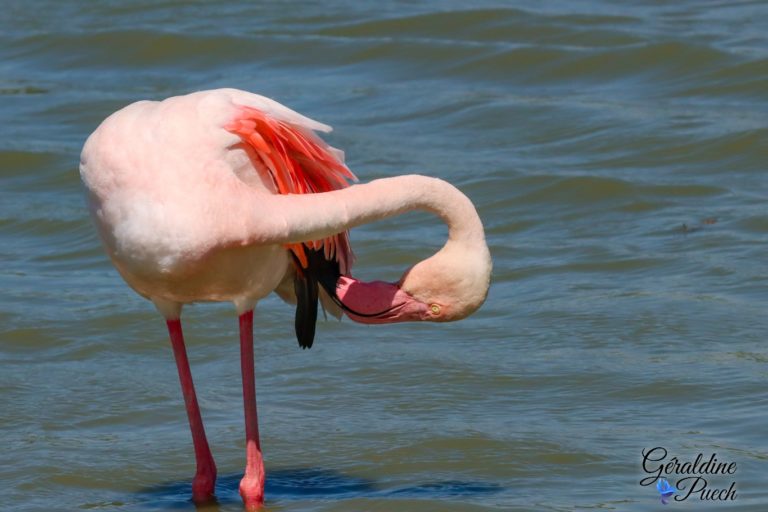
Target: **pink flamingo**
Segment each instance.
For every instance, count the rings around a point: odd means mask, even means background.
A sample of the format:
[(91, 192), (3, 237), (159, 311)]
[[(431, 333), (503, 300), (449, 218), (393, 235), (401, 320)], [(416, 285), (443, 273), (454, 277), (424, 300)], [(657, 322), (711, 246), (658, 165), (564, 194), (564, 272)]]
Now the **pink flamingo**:
[[(257, 509), (263, 502), (265, 476), (257, 422), (253, 345), (253, 310), (257, 301), (274, 291), (287, 301), (297, 303), (295, 329), (301, 347), (312, 346), (318, 301), (338, 318), (342, 312), (357, 322), (450, 321), (466, 317), (479, 308), (487, 294), (492, 264), (480, 220), (469, 198), (443, 180), (416, 175), (391, 177), (348, 187), (348, 180), (357, 180), (343, 163), (343, 153), (327, 145), (313, 131), (330, 132), (330, 127), (307, 118), (268, 98), (235, 89), (221, 89), (174, 97), (160, 102), (142, 101), (126, 107), (107, 118), (87, 140), (81, 154), (80, 173), (88, 192), (90, 209), (109, 257), (129, 286), (153, 303), (165, 318), (176, 361), (193, 440), (197, 467), (192, 486), (194, 502), (212, 499), (217, 470), (208, 445), (188, 363), (180, 319), (183, 304), (199, 301), (233, 301), (239, 316), (246, 441), (246, 468), (239, 489), (248, 511)], [(437, 214), (449, 227), (449, 238), (440, 251), (408, 269), (397, 283), (363, 282), (350, 277), (352, 255), (346, 229), (421, 208)]]

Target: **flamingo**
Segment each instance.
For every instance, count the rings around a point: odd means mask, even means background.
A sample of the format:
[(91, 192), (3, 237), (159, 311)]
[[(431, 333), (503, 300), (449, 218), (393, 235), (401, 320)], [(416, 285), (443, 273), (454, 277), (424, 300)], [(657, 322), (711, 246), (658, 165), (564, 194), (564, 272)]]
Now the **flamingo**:
[[(129, 287), (152, 302), (166, 321), (190, 425), (196, 461), (191, 497), (196, 503), (212, 500), (217, 470), (207, 440), (189, 366), (180, 319), (183, 305), (200, 301), (231, 301), (238, 312), (246, 443), (246, 466), (239, 490), (247, 510), (256, 510), (263, 504), (265, 476), (257, 418), (253, 342), (253, 310), (258, 301), (274, 291), (287, 302), (296, 304), (295, 332), (301, 348), (312, 347), (319, 301), (330, 313), (364, 323), (459, 320), (475, 312), (486, 299), (492, 265), (480, 219), (471, 201), (455, 187), (439, 179), (416, 175), (397, 176), (349, 186), (356, 178), (343, 162), (343, 153), (325, 143), (315, 132), (330, 132), (330, 127), (306, 117), (269, 98), (236, 89), (219, 89), (154, 101), (138, 101), (108, 116), (88, 138), (81, 153), (80, 173), (87, 192), (89, 208), (108, 256)], [(348, 229), (415, 209), (427, 210), (439, 216), (449, 227), (448, 241), (437, 253), (407, 269), (398, 282), (364, 282), (351, 277), (353, 258), (348, 236)]]

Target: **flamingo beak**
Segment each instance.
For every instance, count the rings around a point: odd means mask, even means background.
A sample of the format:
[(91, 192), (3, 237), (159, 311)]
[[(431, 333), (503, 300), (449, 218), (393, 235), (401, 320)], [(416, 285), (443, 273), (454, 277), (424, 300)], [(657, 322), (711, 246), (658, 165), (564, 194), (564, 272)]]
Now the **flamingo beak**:
[(381, 281), (365, 282), (347, 276), (343, 276), (338, 279), (336, 286), (336, 294), (345, 312), (349, 318), (359, 323), (376, 324), (428, 320), (431, 316), (429, 306), (419, 301), (401, 289), (397, 283), (390, 283)]

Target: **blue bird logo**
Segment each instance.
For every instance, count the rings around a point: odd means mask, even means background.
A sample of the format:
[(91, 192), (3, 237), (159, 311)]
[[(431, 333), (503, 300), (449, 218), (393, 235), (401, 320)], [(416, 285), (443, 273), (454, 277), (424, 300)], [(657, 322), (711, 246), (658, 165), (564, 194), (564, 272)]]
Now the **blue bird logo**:
[(665, 479), (660, 479), (657, 483), (656, 487), (661, 496), (661, 500), (662, 504), (668, 504), (668, 500), (675, 492), (675, 488), (669, 484), (669, 482)]

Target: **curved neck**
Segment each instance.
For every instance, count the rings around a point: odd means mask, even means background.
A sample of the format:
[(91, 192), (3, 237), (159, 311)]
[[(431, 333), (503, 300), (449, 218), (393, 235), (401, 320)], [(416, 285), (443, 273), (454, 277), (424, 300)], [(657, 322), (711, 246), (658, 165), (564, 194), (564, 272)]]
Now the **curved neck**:
[(401, 214), (416, 209), (426, 210), (436, 214), (446, 223), (449, 229), (449, 241), (463, 242), (484, 241), (483, 226), (471, 201), (459, 190), (443, 180), (417, 175), (407, 175), (381, 179), (331, 192), (299, 195), (273, 195), (263, 201), (264, 213), (269, 212), (270, 219), (261, 218), (256, 229), (255, 239), (263, 243), (293, 243), (324, 238), (356, 226)]

